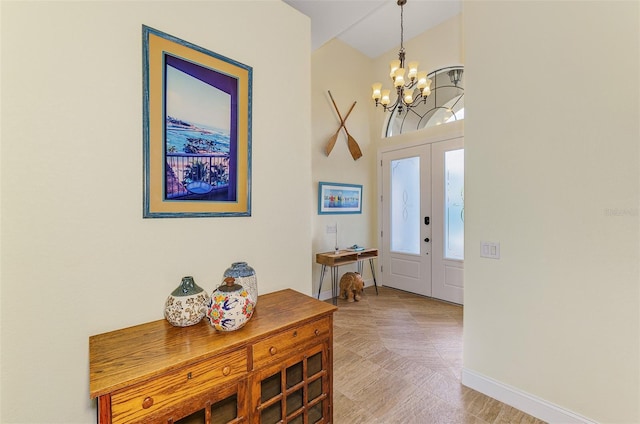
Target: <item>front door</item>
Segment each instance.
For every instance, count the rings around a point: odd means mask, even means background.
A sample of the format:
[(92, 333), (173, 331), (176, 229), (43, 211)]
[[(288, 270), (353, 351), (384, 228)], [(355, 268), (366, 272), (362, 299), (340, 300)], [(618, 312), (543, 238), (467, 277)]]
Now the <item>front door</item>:
[(383, 183), (382, 206), (382, 281), (387, 286), (427, 296), (432, 296), (431, 281), (431, 228), (430, 215), (431, 201), (430, 144), (401, 149), (382, 153), (382, 179)]
[(382, 190), (381, 215), (382, 219), (381, 246), (382, 283), (386, 286), (463, 305), (464, 281), (464, 160), (463, 137), (453, 139), (382, 152), (381, 156), (382, 178)]

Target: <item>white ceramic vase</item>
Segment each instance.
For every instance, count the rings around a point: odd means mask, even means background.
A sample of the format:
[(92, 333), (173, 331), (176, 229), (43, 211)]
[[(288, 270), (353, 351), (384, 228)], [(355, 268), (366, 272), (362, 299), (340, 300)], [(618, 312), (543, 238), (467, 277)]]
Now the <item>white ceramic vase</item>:
[(226, 269), (223, 275), (223, 279), (228, 277), (232, 277), (235, 279), (235, 283), (241, 285), (250, 294), (256, 305), (258, 301), (258, 289), (257, 278), (255, 270), (245, 262), (235, 262), (227, 269)]
[(193, 276), (182, 277), (182, 282), (171, 294), (166, 300), (165, 305), (164, 315), (168, 322), (175, 326), (182, 327), (190, 326), (196, 324), (202, 320), (206, 312), (206, 306), (209, 301), (209, 295), (195, 283)]
[(212, 294), (207, 306), (207, 310), (206, 315), (210, 323), (216, 330), (226, 332), (238, 330), (244, 326), (252, 316), (255, 306), (255, 301), (245, 288), (235, 282), (236, 280), (232, 277), (226, 277), (223, 284), (216, 289)]

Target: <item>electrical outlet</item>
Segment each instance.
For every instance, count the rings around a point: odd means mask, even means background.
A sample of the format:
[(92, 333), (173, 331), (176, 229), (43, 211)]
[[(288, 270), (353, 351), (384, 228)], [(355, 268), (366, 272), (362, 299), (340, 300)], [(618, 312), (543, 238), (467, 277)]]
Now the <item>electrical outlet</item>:
[(481, 249), (480, 256), (482, 257), (496, 259), (500, 259), (500, 243), (492, 242), (481, 241)]
[(337, 224), (332, 224), (334, 225), (327, 225), (326, 228), (326, 234), (335, 234), (337, 231)]

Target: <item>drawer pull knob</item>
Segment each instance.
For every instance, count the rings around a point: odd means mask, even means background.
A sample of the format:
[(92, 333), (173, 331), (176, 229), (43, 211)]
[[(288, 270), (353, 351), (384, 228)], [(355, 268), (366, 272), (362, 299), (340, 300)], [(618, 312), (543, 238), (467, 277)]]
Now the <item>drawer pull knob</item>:
[(192, 378), (192, 374), (190, 371), (187, 375), (187, 379), (191, 379)]
[(222, 372), (224, 376), (228, 376), (231, 372), (231, 368), (229, 366), (225, 366), (222, 370)]
[(147, 397), (143, 400), (142, 405), (143, 409), (147, 409), (151, 407), (154, 403), (154, 401), (152, 397)]
[(320, 333), (319, 329), (315, 329), (314, 333), (317, 337), (318, 335), (319, 337)]
[(295, 332), (294, 330), (293, 337), (297, 337), (298, 334), (296, 330)]
[(277, 348), (272, 346), (269, 350), (269, 351), (271, 355), (275, 355), (277, 352)]

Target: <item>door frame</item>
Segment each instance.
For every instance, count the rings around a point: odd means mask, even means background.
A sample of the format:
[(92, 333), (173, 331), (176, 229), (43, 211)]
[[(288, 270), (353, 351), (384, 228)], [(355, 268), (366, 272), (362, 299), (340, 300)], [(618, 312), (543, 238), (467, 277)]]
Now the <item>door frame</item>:
[[(382, 255), (383, 237), (382, 239), (383, 219), (382, 203), (383, 190), (382, 155), (384, 153), (402, 149), (451, 140), (464, 137), (464, 121), (460, 121), (453, 123), (424, 129), (381, 139), (381, 144), (378, 146), (376, 154), (376, 166), (377, 194), (376, 201), (377, 205), (376, 209), (377, 217), (377, 238), (380, 254)], [(380, 285), (384, 285), (384, 280), (382, 280), (382, 265), (384, 262), (384, 258), (380, 257), (378, 261), (378, 267), (377, 271), (381, 278)]]

